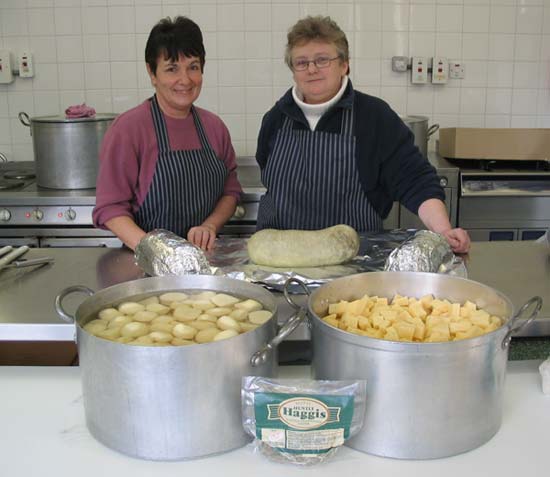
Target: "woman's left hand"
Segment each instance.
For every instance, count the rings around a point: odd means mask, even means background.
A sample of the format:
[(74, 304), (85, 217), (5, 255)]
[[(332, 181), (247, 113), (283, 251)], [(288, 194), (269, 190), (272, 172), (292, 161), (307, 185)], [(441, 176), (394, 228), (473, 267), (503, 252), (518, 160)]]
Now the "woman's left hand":
[(457, 253), (468, 253), (470, 246), (470, 238), (467, 232), (461, 228), (454, 228), (440, 233), (444, 236), (454, 252)]
[(209, 224), (202, 224), (202, 225), (194, 227), (190, 229), (187, 236), (187, 240), (204, 250), (207, 251), (212, 249), (214, 245), (216, 237), (216, 229), (213, 225)]

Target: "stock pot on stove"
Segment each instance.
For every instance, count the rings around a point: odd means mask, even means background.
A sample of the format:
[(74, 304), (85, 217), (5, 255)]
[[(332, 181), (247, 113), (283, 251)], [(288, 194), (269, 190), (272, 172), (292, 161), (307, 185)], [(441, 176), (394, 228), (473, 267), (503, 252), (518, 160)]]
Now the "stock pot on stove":
[(26, 113), (22, 112), (18, 116), (22, 124), (30, 128), (33, 142), (37, 184), (41, 187), (56, 189), (80, 189), (95, 188), (99, 164), (98, 157), (103, 136), (116, 116), (115, 114), (98, 114), (90, 118), (84, 118), (68, 119), (60, 115), (37, 117), (30, 118)]
[[(154, 460), (179, 460), (219, 453), (243, 446), (250, 440), (243, 430), (241, 419), (241, 381), (243, 376), (252, 375), (273, 376), (278, 363), (274, 354), (259, 367), (252, 367), (251, 356), (276, 335), (276, 305), (271, 293), (257, 285), (224, 277), (191, 275), (179, 277), (172, 276), (145, 278), (112, 286), (96, 293), (83, 286), (68, 287), (56, 297), (56, 310), (64, 320), (75, 323), (82, 381), (83, 396), (87, 425), (92, 435), (109, 447), (131, 456)], [(204, 344), (168, 347), (132, 346), (95, 337), (83, 329), (83, 325), (95, 317), (101, 309), (118, 304), (129, 299), (140, 300), (152, 295), (176, 290), (214, 291), (259, 301), (264, 308), (273, 312), (272, 318), (258, 328), (230, 339)], [(76, 292), (91, 295), (79, 305), (74, 318), (65, 311), (62, 304), (65, 297)]]
[(425, 116), (418, 116), (413, 115), (409, 116), (401, 116), (402, 121), (407, 125), (414, 135), (414, 143), (419, 149), (423, 156), (427, 158), (428, 150), (428, 145), (429, 139), (433, 134), (439, 130), (439, 124), (433, 124), (428, 127), (429, 118)]
[[(449, 456), (468, 451), (488, 441), (499, 429), (502, 418), (502, 401), (509, 345), (512, 334), (535, 318), (543, 302), (538, 296), (528, 301), (515, 316), (509, 299), (496, 290), (475, 281), (448, 275), (416, 272), (370, 272), (336, 279), (315, 290), (308, 299), (309, 324), (312, 330), (313, 366), (315, 379), (342, 380), (366, 379), (367, 385), (367, 399), (365, 420), (362, 430), (345, 444), (361, 451), (382, 456), (406, 459), (428, 459)], [(461, 303), (469, 301), (504, 320), (503, 327), (479, 337), (450, 342), (433, 343), (399, 342), (360, 336), (335, 328), (322, 321), (322, 317), (327, 316), (328, 305), (342, 300), (352, 301), (366, 295), (392, 298), (395, 294), (420, 298), (427, 294)], [(532, 304), (535, 308), (528, 319), (518, 325), (517, 320)], [(302, 307), (297, 314), (297, 321), (307, 315)], [(287, 299), (292, 302), (287, 292)]]

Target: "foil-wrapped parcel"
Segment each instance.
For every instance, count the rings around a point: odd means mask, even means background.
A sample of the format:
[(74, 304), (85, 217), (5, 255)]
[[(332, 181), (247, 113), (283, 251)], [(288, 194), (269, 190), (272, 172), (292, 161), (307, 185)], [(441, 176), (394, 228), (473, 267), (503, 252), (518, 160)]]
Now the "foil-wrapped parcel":
[(212, 270), (209, 263), (201, 249), (183, 238), (167, 230), (161, 229), (155, 229), (144, 236), (138, 244), (135, 250), (135, 256), (136, 264), (146, 273), (151, 276), (158, 276), (173, 275), (177, 276), (193, 274), (212, 274)]
[(391, 252), (387, 259), (385, 267), (385, 271), (406, 271), (442, 273), (447, 269), (452, 268), (457, 260), (444, 236), (427, 230), (421, 230), (400, 245)]

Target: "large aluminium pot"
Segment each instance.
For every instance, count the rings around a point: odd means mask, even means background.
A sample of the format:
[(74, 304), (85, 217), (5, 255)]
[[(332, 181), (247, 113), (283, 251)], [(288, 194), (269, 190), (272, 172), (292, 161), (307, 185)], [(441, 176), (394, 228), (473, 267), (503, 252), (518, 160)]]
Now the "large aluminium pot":
[(30, 118), (26, 113), (22, 112), (18, 114), (21, 123), (30, 128), (33, 144), (34, 155), (36, 166), (37, 186), (54, 189), (80, 189), (95, 188), (99, 164), (98, 157), (103, 136), (116, 116), (112, 114), (98, 114), (92, 118), (67, 119), (63, 116), (47, 116)]
[[(64, 320), (75, 323), (82, 381), (83, 396), (87, 426), (93, 436), (107, 446), (130, 456), (154, 460), (182, 460), (218, 453), (244, 446), (250, 439), (244, 432), (241, 420), (241, 381), (243, 376), (251, 375), (274, 376), (278, 359), (274, 353), (260, 366), (252, 366), (250, 357), (276, 335), (276, 305), (271, 293), (259, 286), (228, 278), (196, 275), (179, 277), (170, 276), (140, 279), (112, 286), (96, 293), (83, 286), (68, 287), (56, 297), (56, 310)], [(132, 346), (95, 337), (82, 328), (102, 309), (126, 301), (130, 297), (141, 299), (163, 292), (175, 290), (211, 290), (257, 300), (267, 309), (273, 312), (273, 317), (260, 327), (230, 339), (204, 344), (162, 347)], [(76, 291), (90, 295), (79, 305), (73, 318), (63, 309), (63, 299)]]
[[(511, 334), (533, 319), (541, 308), (542, 300), (535, 296), (514, 316), (511, 301), (499, 292), (478, 282), (453, 276), (416, 272), (372, 272), (337, 279), (320, 287), (311, 294), (308, 301), (309, 320), (312, 329), (313, 369), (316, 379), (365, 379), (367, 383), (367, 401), (365, 421), (362, 430), (347, 443), (350, 447), (372, 454), (401, 459), (427, 459), (444, 457), (466, 452), (488, 441), (500, 428), (502, 417), (502, 401), (508, 352)], [(320, 317), (326, 316), (329, 303), (360, 298), (366, 294), (390, 298), (395, 295), (419, 297), (429, 294), (455, 302), (471, 301), (487, 311), (504, 318), (505, 322), (501, 328), (479, 337), (452, 342), (436, 343), (397, 342), (356, 335), (333, 327), (322, 321)], [(532, 303), (536, 306), (530, 317), (518, 327), (517, 319)]]
[(423, 156), (427, 158), (428, 150), (428, 145), (429, 139), (433, 134), (439, 130), (439, 124), (432, 124), (429, 128), (428, 126), (429, 118), (425, 116), (402, 116), (401, 118), (406, 125), (407, 125), (414, 135), (414, 143), (419, 149)]

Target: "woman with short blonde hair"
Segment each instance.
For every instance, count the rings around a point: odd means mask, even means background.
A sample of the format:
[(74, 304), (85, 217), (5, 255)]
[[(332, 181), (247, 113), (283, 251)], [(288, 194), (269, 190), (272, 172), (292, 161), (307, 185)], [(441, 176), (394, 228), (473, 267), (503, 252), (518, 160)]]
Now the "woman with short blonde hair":
[(292, 71), (295, 83), (264, 117), (259, 134), (256, 158), (261, 168), (261, 177), (266, 190), (260, 201), (257, 228), (294, 229), (319, 229), (342, 223), (352, 226), (359, 232), (379, 231), (394, 202), (398, 201), (419, 216), (428, 229), (443, 234), (455, 252), (467, 252), (470, 242), (468, 235), (463, 229), (451, 227), (444, 202), (445, 194), (434, 169), (414, 144), (413, 134), (389, 105), (380, 99), (355, 90), (349, 79), (349, 45), (345, 34), (331, 17), (310, 16), (298, 21), (288, 32), (285, 61)]

